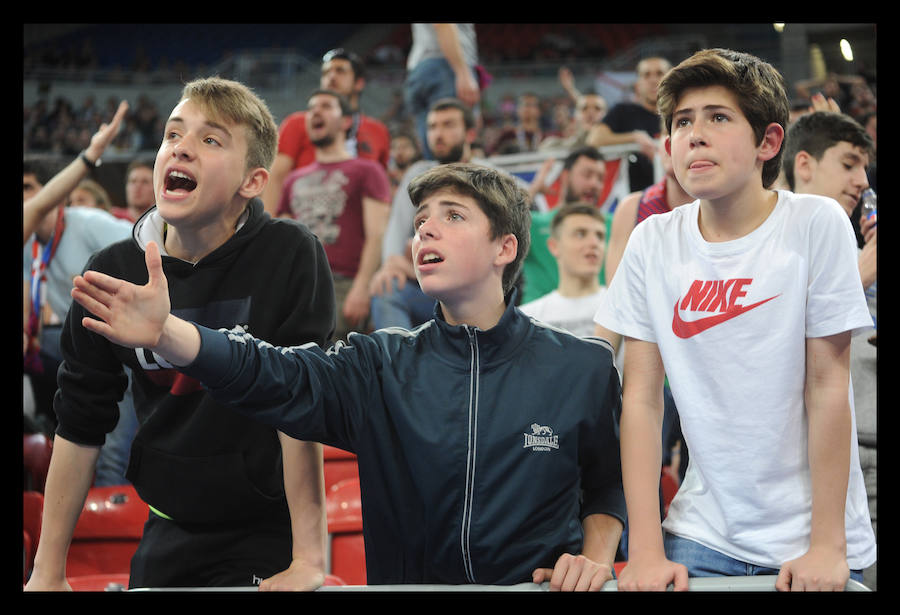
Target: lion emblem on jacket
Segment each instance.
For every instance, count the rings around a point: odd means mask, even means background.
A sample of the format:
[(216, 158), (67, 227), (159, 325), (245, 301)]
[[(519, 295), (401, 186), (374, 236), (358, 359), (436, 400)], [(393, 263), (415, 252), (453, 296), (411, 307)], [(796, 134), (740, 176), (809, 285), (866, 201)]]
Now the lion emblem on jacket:
[(553, 434), (553, 430), (548, 426), (543, 426), (533, 423), (531, 427), (533, 434), (537, 436), (550, 436)]

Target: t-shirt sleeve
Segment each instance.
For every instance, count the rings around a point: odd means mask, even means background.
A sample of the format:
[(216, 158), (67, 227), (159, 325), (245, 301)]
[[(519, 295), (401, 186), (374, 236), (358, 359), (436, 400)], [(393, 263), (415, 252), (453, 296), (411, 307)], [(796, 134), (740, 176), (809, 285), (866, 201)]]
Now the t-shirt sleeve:
[(605, 124), (615, 133), (626, 132), (631, 129), (626, 126), (627, 118), (622, 105), (614, 105), (604, 117), (602, 122)]
[(279, 128), (278, 153), (290, 156), (296, 160), (299, 156), (303, 143), (306, 139), (306, 132), (304, 116), (302, 112), (298, 112), (289, 115), (285, 118)]
[(810, 217), (810, 252), (806, 318), (806, 337), (821, 337), (849, 331), (854, 334), (873, 325), (869, 312), (858, 268), (858, 253), (856, 239), (849, 219), (837, 203), (830, 202), (815, 215)]
[(363, 194), (368, 197), (389, 204), (391, 203), (391, 191), (390, 182), (386, 172), (379, 164), (373, 162), (373, 164), (369, 165), (365, 177), (365, 188)]
[(594, 318), (594, 322), (621, 335), (655, 343), (657, 339), (652, 327), (647, 297), (645, 274), (646, 247), (650, 237), (648, 230), (652, 227), (649, 219), (636, 227), (629, 239), (620, 264), (603, 300)]
[(134, 225), (129, 221), (118, 218), (110, 214), (104, 215), (95, 215), (88, 219), (88, 223), (91, 227), (91, 231), (88, 235), (94, 241), (93, 250), (95, 251), (99, 250), (118, 241), (128, 238), (131, 234)]

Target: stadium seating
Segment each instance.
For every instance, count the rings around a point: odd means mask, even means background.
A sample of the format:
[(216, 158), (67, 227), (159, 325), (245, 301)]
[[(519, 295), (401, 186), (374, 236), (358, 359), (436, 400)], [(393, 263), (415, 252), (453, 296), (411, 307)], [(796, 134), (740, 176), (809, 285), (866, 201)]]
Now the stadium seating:
[(356, 456), (352, 453), (332, 446), (323, 445), (325, 490), (327, 494), (331, 487), (342, 480), (349, 479), (358, 479), (358, 465)]
[(50, 459), (52, 452), (52, 440), (41, 433), (25, 433), (23, 437), (24, 490), (29, 491), (43, 492), (49, 468)]
[(67, 562), (67, 575), (70, 579), (92, 575), (113, 574), (129, 574), (130, 561), (142, 536), (144, 524), (149, 514), (148, 506), (141, 500), (132, 485), (108, 487), (94, 487), (90, 489), (81, 515), (75, 528)]
[(662, 468), (661, 477), (661, 485), (664, 513), (667, 513), (669, 505), (677, 492), (679, 487), (677, 479), (677, 469), (667, 466)]
[(30, 575), (41, 531), (43, 500), (43, 494), (37, 491), (23, 491), (23, 580), (27, 580)]
[(363, 539), (360, 489), (358, 477), (339, 481), (326, 492), (326, 508), (329, 539), (329, 573), (338, 576), (349, 585), (366, 585), (366, 577), (364, 543)]

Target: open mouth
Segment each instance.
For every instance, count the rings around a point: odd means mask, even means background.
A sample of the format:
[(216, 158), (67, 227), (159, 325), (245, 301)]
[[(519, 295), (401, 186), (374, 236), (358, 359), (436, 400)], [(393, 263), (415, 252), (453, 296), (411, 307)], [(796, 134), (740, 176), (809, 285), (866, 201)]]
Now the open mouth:
[(441, 256), (436, 253), (432, 252), (427, 252), (419, 257), (419, 265), (430, 265), (440, 263), (444, 260)]
[(186, 173), (178, 170), (173, 170), (168, 173), (165, 180), (165, 190), (168, 192), (190, 192), (197, 187), (197, 183), (195, 179)]

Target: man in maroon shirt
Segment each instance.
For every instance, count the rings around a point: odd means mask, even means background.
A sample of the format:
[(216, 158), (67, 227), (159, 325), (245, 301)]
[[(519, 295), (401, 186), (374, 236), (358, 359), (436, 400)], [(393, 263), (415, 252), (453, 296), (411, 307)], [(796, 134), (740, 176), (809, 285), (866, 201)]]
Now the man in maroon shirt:
[(278, 216), (288, 216), (305, 224), (319, 239), (325, 249), (334, 280), (337, 310), (334, 340), (344, 339), (350, 331), (368, 332), (371, 296), (368, 285), (380, 264), (382, 239), (389, 215), (391, 196), (390, 184), (385, 170), (378, 162), (351, 155), (346, 146), (347, 129), (352, 119), (352, 110), (346, 100), (335, 91), (317, 90), (310, 96), (305, 117), (306, 131), (314, 147), (314, 161), (290, 173), (284, 181), (282, 195), (276, 211)]
[[(359, 100), (365, 85), (365, 67), (357, 55), (343, 49), (333, 49), (323, 56), (321, 71), (320, 88), (334, 91), (348, 99), (352, 112), (346, 140), (346, 147), (351, 156), (377, 161), (386, 171), (390, 156), (390, 135), (388, 129), (378, 120), (362, 114), (359, 109)], [(266, 211), (275, 216), (278, 207), (284, 182), (289, 172), (312, 163), (315, 159), (315, 149), (306, 131), (305, 110), (289, 114), (279, 126), (278, 151), (270, 173), (270, 180), (263, 195)]]

